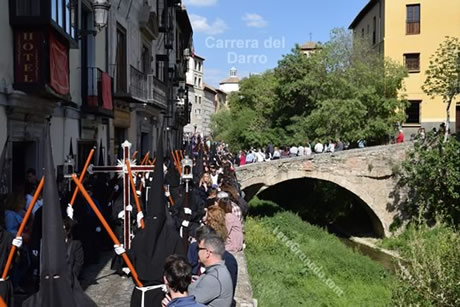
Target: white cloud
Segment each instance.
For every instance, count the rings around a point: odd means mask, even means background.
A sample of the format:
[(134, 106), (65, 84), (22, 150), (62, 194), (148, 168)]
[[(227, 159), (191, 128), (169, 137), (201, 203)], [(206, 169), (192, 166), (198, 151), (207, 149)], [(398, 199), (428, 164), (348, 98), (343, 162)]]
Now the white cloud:
[(201, 32), (205, 33), (209, 35), (213, 35), (221, 33), (223, 33), (228, 27), (225, 22), (221, 19), (220, 18), (216, 18), (214, 22), (210, 24), (207, 19), (206, 17), (201, 16), (193, 14), (189, 15), (194, 32)]
[(216, 4), (217, 4), (217, 0), (184, 0), (185, 5), (194, 6), (212, 6)]
[(242, 17), (243, 21), (245, 21), (247, 26), (249, 27), (262, 28), (267, 26), (268, 24), (268, 22), (261, 16), (257, 14), (246, 13), (246, 15)]

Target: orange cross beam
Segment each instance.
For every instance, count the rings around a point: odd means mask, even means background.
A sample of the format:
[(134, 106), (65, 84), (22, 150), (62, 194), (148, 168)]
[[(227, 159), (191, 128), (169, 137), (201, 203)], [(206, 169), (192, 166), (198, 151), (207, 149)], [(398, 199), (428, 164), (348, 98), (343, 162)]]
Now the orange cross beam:
[[(73, 180), (88, 203), (89, 204), (107, 232), (115, 245), (121, 245), (118, 239), (113, 232), (105, 219), (89, 195), (86, 190), (83, 186), (81, 182), (77, 177), (75, 173), (71, 176)], [(140, 281), (137, 273), (126, 252), (121, 255), (130, 270), (133, 277), (138, 287), (143, 287), (143, 285)]]
[(181, 161), (178, 151), (176, 150), (175, 152), (177, 164), (176, 164), (178, 172), (179, 172), (180, 175), (182, 170), (181, 167)]
[(141, 165), (145, 165), (143, 164), (147, 163), (150, 152), (151, 151), (147, 152), (143, 159), (141, 163)]
[[(131, 190), (133, 194), (133, 197), (135, 200), (136, 205), (138, 213), (141, 212), (142, 212), (142, 210), (140, 206), (134, 182), (131, 169), (130, 162), (127, 158), (125, 161), (125, 162), (127, 166), (130, 180), (131, 186)], [(141, 228), (144, 229), (144, 221), (142, 218), (141, 223)]]
[(177, 158), (174, 151), (171, 151), (171, 154), (173, 158), (173, 162), (177, 170), (179, 171), (179, 167), (178, 165)]
[[(17, 232), (16, 237), (20, 237), (22, 234), (30, 216), (32, 212), (32, 210), (43, 188), (44, 182), (44, 177), (42, 177), (37, 188), (36, 189), (34, 195), (30, 204), (27, 210), (19, 228)], [(16, 246), (12, 245), (12, 247), (8, 256), (7, 262), (4, 268), (2, 275), (2, 279), (5, 280), (7, 276), (16, 250)]]
[[(88, 167), (91, 161), (95, 151), (95, 148), (93, 147), (90, 152), (85, 163), (83, 170), (80, 175), (79, 181), (83, 181), (85, 175)], [(73, 206), (74, 202), (75, 202), (78, 191), (78, 187), (76, 187), (73, 194), (72, 198), (70, 202), (70, 205)]]

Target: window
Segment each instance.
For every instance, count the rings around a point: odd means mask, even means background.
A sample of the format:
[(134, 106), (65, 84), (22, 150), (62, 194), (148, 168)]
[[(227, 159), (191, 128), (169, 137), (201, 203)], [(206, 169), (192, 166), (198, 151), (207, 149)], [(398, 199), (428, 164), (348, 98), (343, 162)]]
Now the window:
[(406, 110), (407, 119), (406, 122), (408, 124), (420, 124), (420, 109), (421, 101), (409, 101), (410, 105), (409, 106)]
[(198, 102), (198, 98), (195, 94), (195, 104), (199, 103)]
[(127, 75), (126, 52), (126, 30), (119, 24), (117, 24), (117, 30), (116, 53), (116, 92), (126, 92), (127, 82)]
[(414, 5), (407, 5), (407, 11), (406, 30), (406, 34), (410, 35), (415, 34), (420, 34), (420, 4), (416, 4)]
[(198, 102), (200, 105), (202, 101), (202, 97), (200, 95), (198, 98)]
[(141, 58), (142, 66), (142, 72), (145, 74), (149, 74), (151, 69), (151, 63), (150, 61), (151, 57), (149, 48), (147, 46), (143, 45), (142, 48)]
[(202, 85), (201, 78), (199, 78), (198, 81), (198, 86), (201, 87)]
[(413, 53), (411, 54), (405, 54), (404, 57), (404, 61), (405, 65), (409, 72), (413, 73), (416, 72), (420, 72), (420, 54), (418, 53)]
[(361, 35), (362, 38), (364, 38), (364, 32), (365, 34), (364, 29), (365, 28), (362, 28)]
[(194, 79), (194, 85), (197, 86), (197, 84), (198, 80), (196, 76)]
[(163, 82), (165, 82), (165, 62), (159, 59), (157, 59), (156, 64), (156, 75), (157, 79)]
[(377, 41), (376, 38), (376, 18), (374, 15), (373, 20), (373, 29), (372, 44), (375, 45)]
[[(74, 28), (72, 27), (76, 25), (71, 25), (71, 8), (72, 10), (71, 0), (50, 0), (51, 4), (50, 8), (51, 10), (51, 18), (54, 23), (66, 33), (73, 38), (75, 38)], [(33, 1), (38, 3), (41, 1)], [(19, 1), (22, 2), (26, 2), (23, 0)]]

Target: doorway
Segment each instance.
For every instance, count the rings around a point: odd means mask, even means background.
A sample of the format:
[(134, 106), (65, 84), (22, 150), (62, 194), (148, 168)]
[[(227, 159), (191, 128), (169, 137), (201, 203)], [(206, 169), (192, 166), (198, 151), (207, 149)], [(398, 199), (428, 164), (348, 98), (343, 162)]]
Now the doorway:
[[(32, 168), (37, 171), (37, 159), (36, 161), (37, 151), (37, 143), (34, 141), (27, 141), (23, 142), (13, 142), (12, 163), (12, 181), (13, 187), (20, 185), (24, 185), (26, 173), (27, 169)], [(38, 171), (37, 173), (37, 177), (39, 176)]]

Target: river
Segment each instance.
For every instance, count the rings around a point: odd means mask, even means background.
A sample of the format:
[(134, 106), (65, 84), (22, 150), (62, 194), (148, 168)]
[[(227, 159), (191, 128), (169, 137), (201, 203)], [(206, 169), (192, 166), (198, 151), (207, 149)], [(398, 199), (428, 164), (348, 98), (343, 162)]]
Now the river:
[(398, 267), (395, 257), (392, 256), (376, 248), (363, 243), (358, 242), (355, 240), (347, 238), (338, 238), (347, 246), (351, 248), (355, 251), (367, 256), (373, 260), (382, 264), (385, 268), (394, 273), (395, 273)]

